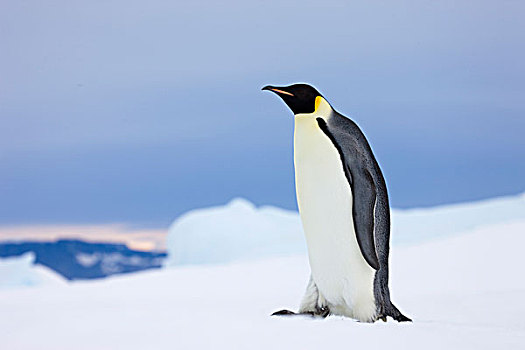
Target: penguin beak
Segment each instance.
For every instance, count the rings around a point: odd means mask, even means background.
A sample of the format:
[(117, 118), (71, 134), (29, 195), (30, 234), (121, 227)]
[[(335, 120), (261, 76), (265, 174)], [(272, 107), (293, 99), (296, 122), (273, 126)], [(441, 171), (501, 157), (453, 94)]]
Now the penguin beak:
[(268, 85), (268, 86), (263, 87), (262, 90), (266, 90), (271, 91), (279, 95), (288, 95), (293, 97), (294, 95), (291, 93), (284, 90), (284, 88), (278, 87), (276, 87)]

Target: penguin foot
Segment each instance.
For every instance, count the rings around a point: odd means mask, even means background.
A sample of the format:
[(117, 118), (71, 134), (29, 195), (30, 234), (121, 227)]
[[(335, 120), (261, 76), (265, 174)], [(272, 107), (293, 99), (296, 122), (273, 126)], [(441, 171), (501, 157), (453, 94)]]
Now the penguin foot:
[(319, 316), (323, 318), (326, 318), (330, 313), (330, 311), (328, 307), (326, 306), (322, 306), (324, 307), (317, 307), (317, 311), (315, 315)]
[(305, 316), (314, 317), (316, 313), (312, 312), (305, 312), (297, 313), (289, 310), (283, 309), (284, 310), (277, 311), (271, 314), (271, 316)]
[(306, 311), (298, 313), (288, 310), (285, 309), (272, 313), (271, 316), (302, 316), (319, 317), (326, 318), (330, 313), (330, 312), (329, 308), (325, 306), (326, 307), (319, 307), (315, 310), (317, 311)]
[(296, 315), (298, 314), (294, 312), (289, 310), (283, 309), (284, 310), (277, 311), (271, 314), (271, 316), (287, 316)]

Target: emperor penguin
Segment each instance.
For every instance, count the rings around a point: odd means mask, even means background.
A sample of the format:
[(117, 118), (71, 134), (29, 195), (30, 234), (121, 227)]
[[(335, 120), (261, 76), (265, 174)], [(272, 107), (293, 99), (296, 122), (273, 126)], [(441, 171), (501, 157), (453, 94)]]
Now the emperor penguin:
[(307, 315), (325, 317), (331, 314), (349, 317), (362, 322), (374, 322), (379, 319), (386, 321), (387, 315), (400, 322), (411, 320), (400, 312), (391, 302), (388, 281), (389, 276), (388, 267), (390, 224), (390, 212), (386, 183), (367, 139), (356, 123), (334, 110), (327, 100), (312, 86), (305, 84), (296, 84), (288, 86), (266, 86), (262, 89), (276, 93), (295, 114), (294, 141), (294, 156), (296, 197), (307, 244), (311, 275), (297, 314), (288, 310), (277, 311), (272, 315)]

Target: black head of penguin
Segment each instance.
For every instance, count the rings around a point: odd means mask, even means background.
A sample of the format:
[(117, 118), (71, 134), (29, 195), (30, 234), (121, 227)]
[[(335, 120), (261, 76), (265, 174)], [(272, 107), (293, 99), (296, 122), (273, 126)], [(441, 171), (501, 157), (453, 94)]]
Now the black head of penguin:
[(306, 84), (295, 84), (293, 85), (281, 87), (268, 85), (262, 88), (262, 90), (268, 90), (273, 92), (283, 99), (283, 100), (292, 111), (294, 115), (305, 113), (309, 114), (314, 112), (316, 108), (316, 97), (323, 96), (313, 87)]

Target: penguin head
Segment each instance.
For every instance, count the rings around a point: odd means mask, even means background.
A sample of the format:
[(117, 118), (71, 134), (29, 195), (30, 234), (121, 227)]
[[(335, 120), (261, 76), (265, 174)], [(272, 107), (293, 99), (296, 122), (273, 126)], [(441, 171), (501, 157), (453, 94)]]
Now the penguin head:
[(268, 85), (262, 88), (262, 90), (268, 90), (275, 93), (286, 103), (293, 113), (294, 115), (301, 114), (309, 114), (314, 113), (322, 100), (324, 100), (321, 94), (312, 86), (305, 84), (295, 84), (287, 86), (281, 87)]

